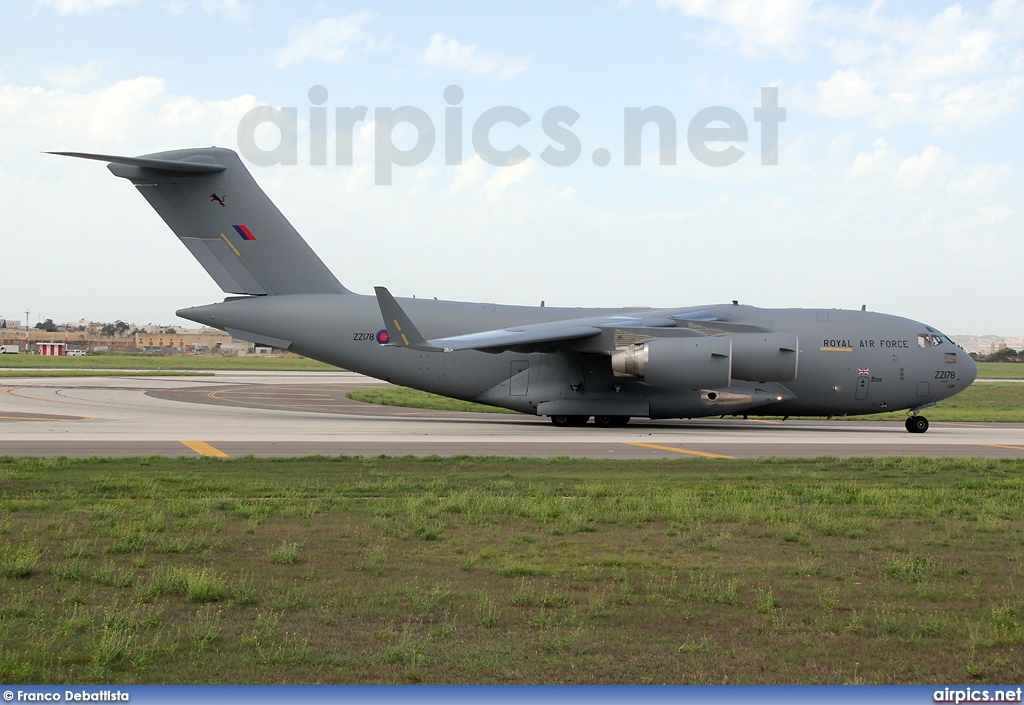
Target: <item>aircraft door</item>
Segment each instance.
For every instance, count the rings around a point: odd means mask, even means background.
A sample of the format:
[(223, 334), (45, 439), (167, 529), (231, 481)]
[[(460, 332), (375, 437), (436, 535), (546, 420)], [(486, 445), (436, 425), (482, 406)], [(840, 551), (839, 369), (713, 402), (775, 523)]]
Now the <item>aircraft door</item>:
[(510, 396), (522, 396), (527, 394), (529, 381), (529, 361), (525, 360), (513, 360), (510, 365), (510, 377), (509, 392)]
[(870, 382), (870, 378), (865, 375), (860, 375), (857, 381), (855, 397), (858, 400), (863, 400), (867, 398)]

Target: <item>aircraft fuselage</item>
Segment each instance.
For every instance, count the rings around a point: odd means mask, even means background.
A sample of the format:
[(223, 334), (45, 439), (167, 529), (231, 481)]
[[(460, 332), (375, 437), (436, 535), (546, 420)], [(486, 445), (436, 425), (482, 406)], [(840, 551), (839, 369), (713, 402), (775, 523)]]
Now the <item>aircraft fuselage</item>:
[(597, 354), (583, 345), (546, 352), (423, 351), (381, 344), (385, 327), (376, 297), (353, 294), (305, 294), (242, 298), (178, 311), (184, 318), (258, 339), (288, 343), (294, 352), (399, 385), (536, 414), (566, 409), (656, 418), (687, 418), (728, 414), (813, 415), (855, 415), (928, 406), (963, 390), (973, 382), (978, 371), (974, 360), (932, 328), (906, 318), (872, 312), (829, 309), (766, 309), (732, 304), (671, 309), (595, 309), (512, 306), (401, 298), (401, 305), (428, 339), (542, 322), (618, 315), (656, 319), (692, 311), (719, 312), (732, 319), (799, 336), (799, 361), (796, 379), (782, 383), (735, 380), (729, 387), (717, 389), (670, 389), (649, 385), (642, 379), (613, 373), (608, 355)]

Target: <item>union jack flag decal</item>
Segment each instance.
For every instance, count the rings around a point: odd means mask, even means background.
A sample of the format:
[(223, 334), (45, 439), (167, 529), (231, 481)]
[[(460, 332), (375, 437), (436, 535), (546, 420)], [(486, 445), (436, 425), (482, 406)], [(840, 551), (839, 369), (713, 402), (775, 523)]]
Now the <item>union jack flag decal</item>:
[(860, 375), (869, 375), (869, 368), (859, 368), (858, 373)]

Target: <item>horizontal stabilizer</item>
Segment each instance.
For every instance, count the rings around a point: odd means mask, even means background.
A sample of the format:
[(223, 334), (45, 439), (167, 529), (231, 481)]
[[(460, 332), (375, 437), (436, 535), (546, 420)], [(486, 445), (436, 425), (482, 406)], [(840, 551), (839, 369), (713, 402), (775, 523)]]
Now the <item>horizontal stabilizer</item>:
[(225, 171), (227, 167), (212, 160), (212, 158), (199, 156), (178, 160), (160, 159), (140, 157), (129, 157), (72, 152), (45, 152), (49, 154), (73, 157), (126, 165), (171, 172), (198, 174), (210, 174)]

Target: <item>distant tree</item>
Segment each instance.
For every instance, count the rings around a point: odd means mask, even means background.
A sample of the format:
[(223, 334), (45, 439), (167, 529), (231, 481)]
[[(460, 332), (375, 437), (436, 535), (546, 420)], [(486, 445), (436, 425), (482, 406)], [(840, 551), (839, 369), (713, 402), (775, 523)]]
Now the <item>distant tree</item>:
[(174, 335), (178, 333), (177, 332), (176, 329), (172, 328), (167, 328), (165, 331), (166, 334)]
[(116, 328), (114, 324), (108, 323), (103, 325), (100, 329), (100, 333), (104, 336), (109, 337), (114, 337), (116, 333)]
[(48, 318), (45, 321), (37, 323), (34, 327), (35, 329), (40, 330), (47, 332), (55, 332), (59, 329), (52, 319)]
[(131, 329), (131, 325), (121, 320), (117, 320), (114, 325), (114, 328), (117, 335), (121, 335), (130, 330)]
[(985, 359), (990, 362), (1017, 362), (1019, 358), (1018, 351), (1008, 347), (991, 354)]

